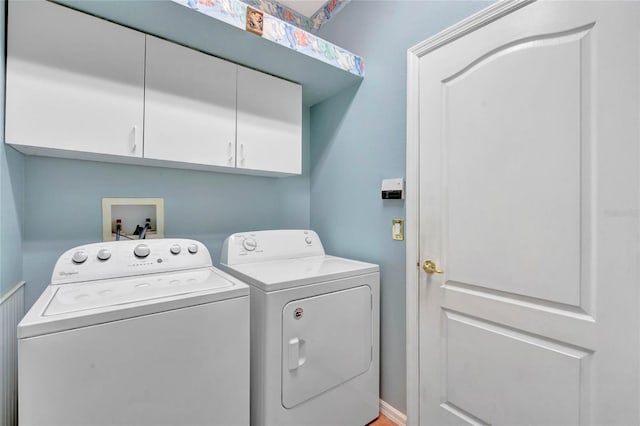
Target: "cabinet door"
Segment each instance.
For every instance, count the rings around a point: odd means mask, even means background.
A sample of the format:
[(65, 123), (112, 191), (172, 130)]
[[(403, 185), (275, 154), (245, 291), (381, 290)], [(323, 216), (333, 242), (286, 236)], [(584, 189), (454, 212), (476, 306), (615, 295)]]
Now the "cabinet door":
[(235, 167), (236, 86), (236, 65), (185, 47), (147, 35), (145, 97), (145, 139), (144, 154), (145, 158), (230, 167)]
[(114, 24), (47, 1), (10, 1), (8, 15), (6, 110), (6, 143), (61, 150), (138, 157), (142, 156), (144, 80), (144, 34)]
[(238, 93), (237, 140), (237, 168), (292, 174), (301, 174), (301, 119), (302, 113), (301, 86), (269, 75), (238, 66)]

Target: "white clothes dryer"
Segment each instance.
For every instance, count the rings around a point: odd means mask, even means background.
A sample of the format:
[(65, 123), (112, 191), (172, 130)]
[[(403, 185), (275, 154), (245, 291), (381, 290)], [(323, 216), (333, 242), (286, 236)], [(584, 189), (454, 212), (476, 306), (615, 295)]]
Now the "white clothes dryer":
[(318, 234), (309, 230), (277, 230), (239, 233), (229, 236), (224, 242), (220, 267), (250, 285), (251, 305), (251, 424), (262, 426), (365, 425), (377, 417), (379, 410), (379, 269), (378, 265), (326, 255)]
[(205, 246), (197, 241), (181, 239), (159, 239), (97, 243), (77, 247), (64, 253), (56, 263), (50, 284), (18, 325), (19, 375), (19, 417), (21, 425), (226, 425), (249, 425), (249, 299), (247, 286), (229, 275), (212, 267), (211, 258)]

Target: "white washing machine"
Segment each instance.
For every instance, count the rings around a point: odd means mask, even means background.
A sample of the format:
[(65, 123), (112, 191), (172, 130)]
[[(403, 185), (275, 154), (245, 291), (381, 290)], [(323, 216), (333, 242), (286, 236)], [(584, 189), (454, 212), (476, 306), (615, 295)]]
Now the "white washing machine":
[(56, 263), (50, 284), (18, 326), (19, 374), (19, 419), (21, 425), (226, 425), (249, 425), (249, 290), (247, 286), (227, 274), (212, 267), (210, 255), (205, 246), (197, 241), (180, 239), (106, 242), (81, 246), (65, 252)]
[(326, 255), (318, 235), (310, 230), (279, 230), (239, 233), (229, 236), (224, 243), (221, 258), (221, 267), (250, 285), (251, 307), (251, 425), (284, 426), (365, 425), (377, 417), (379, 410), (379, 269), (377, 265)]

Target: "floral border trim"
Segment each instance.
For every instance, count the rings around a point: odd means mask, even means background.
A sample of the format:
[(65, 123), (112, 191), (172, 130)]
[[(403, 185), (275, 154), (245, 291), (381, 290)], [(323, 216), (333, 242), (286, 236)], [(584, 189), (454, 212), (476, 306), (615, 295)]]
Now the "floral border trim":
[(329, 0), (316, 12), (310, 17), (305, 16), (298, 12), (274, 0), (240, 0), (249, 5), (273, 16), (283, 21), (301, 28), (306, 31), (316, 31), (320, 29), (322, 25), (343, 8), (343, 7), (352, 0)]
[[(296, 26), (265, 13), (264, 18), (264, 27), (262, 37), (278, 44), (305, 55), (319, 60), (364, 78), (365, 65), (363, 58), (322, 39)], [(247, 4), (239, 0), (170, 0), (176, 3), (216, 19), (223, 21), (245, 31)], [(328, 3), (335, 3), (333, 10), (335, 11), (340, 0), (332, 0)], [(342, 0), (344, 5), (348, 0)]]
[(214, 18), (221, 20), (229, 24), (239, 28), (244, 29), (246, 20), (246, 5), (238, 0), (170, 0), (172, 1)]
[(288, 7), (273, 0), (241, 0), (242, 2), (247, 4), (252, 7), (256, 8), (277, 18), (290, 24), (294, 25), (307, 31), (315, 30), (313, 22), (311, 19)]
[(312, 34), (269, 15), (265, 14), (264, 19), (264, 28), (263, 37), (290, 49), (322, 61), (334, 66), (362, 77), (364, 76), (364, 59), (350, 52)]
[(352, 0), (328, 0), (323, 7), (316, 12), (310, 19), (312, 20), (313, 24), (313, 29), (317, 31), (325, 22), (329, 20), (342, 9), (345, 5)]

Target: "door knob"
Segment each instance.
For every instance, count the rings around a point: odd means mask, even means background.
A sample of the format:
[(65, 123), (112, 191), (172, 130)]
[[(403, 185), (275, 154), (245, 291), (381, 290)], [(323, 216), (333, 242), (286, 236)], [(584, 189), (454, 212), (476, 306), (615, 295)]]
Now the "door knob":
[(423, 265), (423, 269), (426, 273), (433, 274), (431, 273), (441, 274), (445, 271), (439, 269), (435, 262), (431, 260), (426, 260)]

